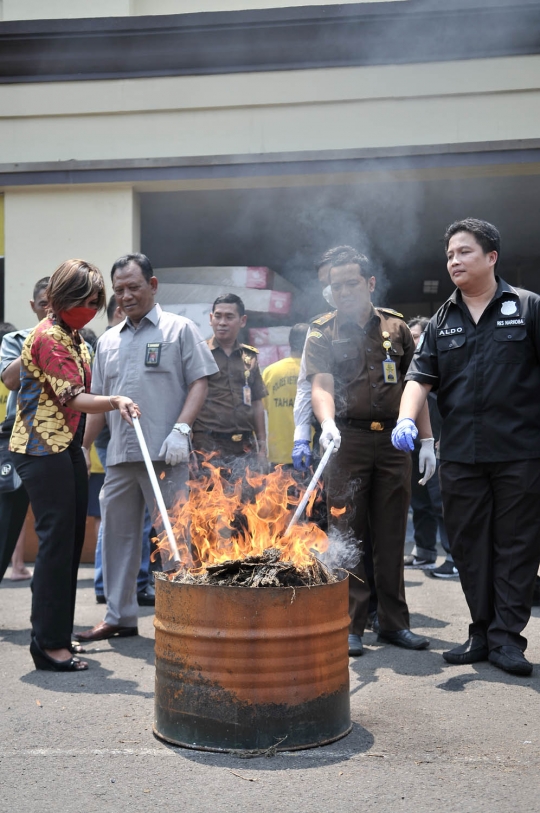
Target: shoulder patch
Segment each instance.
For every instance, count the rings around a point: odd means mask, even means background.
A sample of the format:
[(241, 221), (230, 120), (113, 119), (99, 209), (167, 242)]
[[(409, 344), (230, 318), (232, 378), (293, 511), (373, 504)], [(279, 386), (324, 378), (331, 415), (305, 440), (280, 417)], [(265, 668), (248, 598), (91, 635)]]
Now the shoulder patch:
[(258, 355), (259, 354), (259, 350), (257, 348), (250, 346), (246, 344), (240, 344), (241, 348), (248, 351)]
[(312, 338), (310, 337), (317, 338), (322, 338), (322, 334), (323, 335), (320, 331), (316, 330), (311, 330), (307, 338)]
[(399, 318), (404, 319), (404, 317), (402, 313), (398, 312), (395, 310), (388, 308), (378, 307), (377, 305), (376, 310), (381, 312), (386, 313)]
[(313, 320), (312, 323), (314, 325), (323, 325), (327, 323), (336, 316), (337, 311), (332, 311), (334, 312), (327, 313)]

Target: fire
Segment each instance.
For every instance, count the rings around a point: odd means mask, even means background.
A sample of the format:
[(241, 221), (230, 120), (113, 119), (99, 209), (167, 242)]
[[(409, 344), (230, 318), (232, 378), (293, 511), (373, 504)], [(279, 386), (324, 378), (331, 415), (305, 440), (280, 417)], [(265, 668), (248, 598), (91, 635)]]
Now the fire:
[[(297, 567), (305, 567), (311, 562), (314, 553), (322, 553), (328, 548), (328, 536), (311, 521), (297, 524), (288, 536), (284, 535), (295, 509), (302, 497), (298, 492), (298, 485), (291, 475), (278, 466), (271, 474), (263, 475), (247, 470), (243, 479), (231, 484), (222, 476), (221, 469), (206, 461), (202, 465), (204, 471), (201, 477), (188, 481), (189, 497), (179, 499), (169, 514), (181, 561), (181, 567), (200, 573), (205, 566), (262, 554), (267, 548), (277, 548), (282, 551), (282, 559), (293, 562)], [(167, 535), (163, 531), (158, 537), (158, 548), (169, 556)], [(314, 492), (305, 511), (309, 517), (316, 496)]]
[(331, 515), (336, 518), (342, 515), (346, 512), (346, 507), (338, 508), (332, 506), (330, 510)]

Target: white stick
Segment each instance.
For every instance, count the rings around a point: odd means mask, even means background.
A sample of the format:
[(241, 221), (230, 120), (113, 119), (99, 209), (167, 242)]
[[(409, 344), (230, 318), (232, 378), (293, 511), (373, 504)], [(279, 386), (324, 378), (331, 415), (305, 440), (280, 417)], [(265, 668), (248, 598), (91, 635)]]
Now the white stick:
[(330, 441), (329, 445), (318, 466), (307, 488), (305, 493), (294, 514), (283, 536), (287, 536), (291, 530), (300, 518), (308, 502), (312, 492), (313, 492), (323, 472), (334, 449), (334, 441)]
[(144, 436), (139, 421), (138, 417), (132, 417), (133, 425), (134, 426), (147, 470), (157, 503), (167, 535), (172, 556), (174, 562), (179, 563), (180, 557), (177, 546), (162, 494)]

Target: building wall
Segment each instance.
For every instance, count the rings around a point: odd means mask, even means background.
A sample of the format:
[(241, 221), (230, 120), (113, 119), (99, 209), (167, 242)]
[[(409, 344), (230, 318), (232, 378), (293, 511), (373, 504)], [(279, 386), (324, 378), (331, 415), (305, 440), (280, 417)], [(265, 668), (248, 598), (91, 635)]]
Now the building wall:
[[(138, 201), (131, 188), (98, 187), (87, 188), (33, 189), (5, 192), (6, 263), (5, 319), (20, 327), (28, 326), (30, 315), (28, 305), (34, 284), (39, 278), (52, 273), (63, 261), (72, 257), (84, 259), (96, 264), (103, 272), (109, 294), (111, 290), (109, 274), (113, 261), (123, 254), (140, 249)], [(105, 324), (105, 317), (99, 317), (88, 325), (100, 334)]]
[[(299, 0), (85, 0), (4, 0), (0, 0), (0, 20), (62, 19), (156, 15), (259, 9), (307, 6), (332, 5), (328, 0), (310, 0), (306, 2)], [(355, 3), (359, 0), (341, 0), (341, 5)], [(387, 2), (390, 0), (363, 0), (363, 2)]]
[(43, 162), (214, 155), (263, 154), (267, 153), (499, 141), (540, 138), (540, 55), (398, 66), (375, 66), (203, 76), (148, 78), (122, 80), (0, 85), (0, 137), (3, 163)]

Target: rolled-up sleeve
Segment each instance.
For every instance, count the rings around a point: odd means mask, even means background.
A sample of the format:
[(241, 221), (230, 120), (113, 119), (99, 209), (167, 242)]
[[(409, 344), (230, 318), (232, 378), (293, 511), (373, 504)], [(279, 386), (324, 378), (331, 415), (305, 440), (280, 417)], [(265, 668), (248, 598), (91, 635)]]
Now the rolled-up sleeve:
[(10, 364), (20, 357), (25, 335), (19, 331), (6, 334), (2, 340), (0, 351), (0, 377)]
[(217, 365), (207, 344), (194, 323), (189, 322), (184, 325), (180, 335), (182, 364), (186, 382), (189, 386), (196, 380), (219, 372)]
[(313, 376), (319, 373), (328, 373), (332, 374), (332, 369), (331, 346), (330, 341), (322, 332), (317, 329), (312, 329), (307, 338), (304, 350), (306, 377), (308, 381), (312, 381)]

